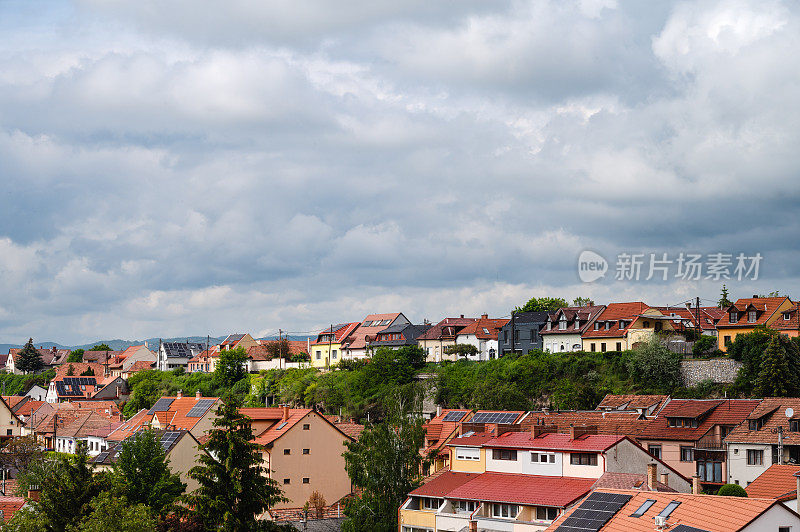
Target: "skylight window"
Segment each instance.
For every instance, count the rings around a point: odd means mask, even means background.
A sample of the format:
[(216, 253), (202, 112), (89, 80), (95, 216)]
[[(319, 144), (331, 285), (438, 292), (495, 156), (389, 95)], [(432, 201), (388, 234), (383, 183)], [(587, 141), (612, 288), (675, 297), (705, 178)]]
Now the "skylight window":
[(362, 323), (364, 327), (368, 327), (372, 326), (373, 321), (366, 321)]
[(672, 501), (657, 515), (660, 517), (668, 518), (670, 515), (681, 503), (677, 501)]
[(287, 422), (281, 422), (276, 428), (276, 430), (280, 430), (286, 426), (287, 424)]
[(640, 517), (645, 514), (656, 501), (657, 500), (647, 499), (630, 517)]

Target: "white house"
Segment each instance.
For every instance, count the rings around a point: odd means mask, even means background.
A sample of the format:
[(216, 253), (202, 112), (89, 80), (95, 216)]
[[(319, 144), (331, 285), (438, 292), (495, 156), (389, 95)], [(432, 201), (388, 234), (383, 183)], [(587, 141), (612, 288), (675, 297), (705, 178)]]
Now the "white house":
[(475, 346), (477, 349), (477, 354), (468, 358), (483, 361), (496, 358), (498, 353), (498, 336), (500, 329), (510, 320), (506, 319), (489, 319), (487, 314), (483, 314), (481, 318), (469, 324), (458, 332), (455, 337), (455, 344), (466, 344)]
[(543, 349), (552, 353), (582, 351), (582, 334), (605, 308), (605, 306), (565, 307), (550, 314), (540, 333), (543, 343)]

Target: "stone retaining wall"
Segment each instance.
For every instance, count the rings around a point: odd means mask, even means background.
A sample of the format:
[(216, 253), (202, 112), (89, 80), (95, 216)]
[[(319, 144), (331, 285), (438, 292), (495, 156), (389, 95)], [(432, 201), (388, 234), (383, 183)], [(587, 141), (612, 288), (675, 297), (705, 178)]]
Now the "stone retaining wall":
[(700, 360), (694, 359), (686, 359), (682, 361), (681, 370), (684, 382), (687, 387), (691, 387), (696, 385), (705, 380), (710, 380), (716, 383), (733, 383), (743, 363), (727, 358), (717, 358), (715, 359)]

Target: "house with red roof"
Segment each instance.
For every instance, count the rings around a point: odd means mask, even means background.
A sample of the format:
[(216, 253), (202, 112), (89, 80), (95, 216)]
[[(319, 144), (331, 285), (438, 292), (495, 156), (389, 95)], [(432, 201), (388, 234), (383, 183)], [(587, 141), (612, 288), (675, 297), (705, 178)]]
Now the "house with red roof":
[(717, 322), (718, 336), (718, 348), (723, 351), (727, 351), (727, 346), (735, 339), (738, 334), (745, 334), (752, 331), (758, 326), (769, 327), (776, 321), (784, 319), (785, 311), (790, 311), (796, 305), (787, 297), (760, 297), (755, 295), (751, 298), (739, 299), (732, 305), (725, 310), (725, 315)]
[(241, 408), (240, 412), (250, 418), (255, 436), (253, 442), (259, 447), (265, 469), (278, 484), (288, 501), (276, 505), (272, 510), (301, 509), (315, 490), (322, 494), (329, 507), (353, 492), (342, 454), (346, 449), (346, 443), (354, 440), (328, 419), (313, 409), (300, 409), (281, 406), (276, 408)]
[(509, 321), (508, 319), (490, 319), (487, 314), (483, 314), (480, 318), (458, 331), (455, 338), (455, 344), (466, 344), (476, 346), (477, 352), (475, 355), (468, 358), (472, 360), (489, 360), (497, 357), (499, 352), (498, 338), (500, 331)]
[(594, 320), (591, 327), (585, 330), (582, 335), (583, 350), (591, 352), (621, 351), (631, 349), (641, 343), (648, 341), (654, 333), (662, 331), (675, 331), (673, 323), (669, 316), (665, 316), (662, 312), (641, 302), (631, 302), (629, 303), (610, 303), (605, 308)]
[[(54, 346), (50, 348), (45, 348), (42, 346), (36, 349), (40, 353), (44, 371), (45, 369), (56, 368), (66, 361), (70, 353), (70, 349), (59, 349)], [(16, 364), (21, 348), (10, 348), (8, 352), (8, 356), (6, 360), (5, 368), (7, 372), (15, 374), (22, 374), (23, 372), (17, 369)]]
[(318, 333), (316, 339), (310, 342), (308, 351), (313, 366), (319, 368), (329, 367), (337, 364), (342, 359), (342, 341), (360, 326), (361, 322), (350, 322), (336, 324), (326, 328)]
[(447, 355), (446, 351), (449, 346), (455, 345), (457, 334), (464, 328), (477, 320), (477, 318), (466, 318), (462, 314), (460, 317), (452, 318), (445, 318), (431, 327), (417, 338), (417, 344), (426, 352), (426, 360), (429, 362), (440, 362), (443, 360), (456, 360), (456, 355)]
[(654, 456), (663, 460), (689, 478), (697, 474), (704, 489), (715, 491), (722, 485), (728, 482), (728, 464), (725, 439), (738, 426), (758, 407), (760, 400), (740, 399), (717, 399), (713, 400), (693, 399), (671, 399), (642, 432), (639, 437), (640, 443)]
[(109, 372), (113, 376), (122, 376), (129, 373), (131, 368), (138, 364), (140, 368), (145, 363), (155, 366), (158, 357), (155, 352), (151, 351), (146, 344), (130, 346), (117, 356), (112, 359), (108, 367)]
[(595, 319), (605, 309), (605, 305), (594, 305), (590, 306), (570, 307), (561, 308), (554, 312), (549, 313), (546, 321), (539, 332), (544, 350), (553, 353), (579, 351), (583, 349), (582, 334), (591, 327)]
[(800, 336), (800, 303), (795, 303), (789, 308), (781, 311), (781, 316), (774, 320), (769, 324), (769, 328), (778, 332), (788, 337), (793, 338)]
[(753, 498), (764, 498), (777, 500), (795, 511), (800, 511), (797, 494), (800, 481), (800, 465), (794, 464), (773, 464), (746, 486), (747, 496)]
[(6, 523), (20, 510), (27, 505), (25, 497), (9, 496), (5, 496), (0, 496), (0, 522), (4, 522)]
[[(411, 323), (401, 312), (396, 313), (380, 314), (374, 314), (366, 316), (355, 329), (350, 331), (342, 338), (341, 342), (342, 356), (348, 359), (362, 359), (370, 357), (374, 349), (372, 343), (376, 341), (379, 333), (388, 327)], [(311, 358), (314, 362), (316, 354)]]
[(214, 397), (204, 398), (199, 391), (193, 396), (185, 397), (179, 392), (177, 396), (172, 397), (168, 396), (162, 397), (149, 409), (142, 409), (118, 428), (110, 433), (108, 437), (109, 441), (118, 442), (143, 429), (182, 430), (190, 431), (194, 437), (199, 439), (210, 429), (216, 416), (215, 412), (219, 403), (219, 398)]
[(0, 396), (0, 442), (2, 442), (13, 437), (21, 436), (23, 431), (24, 423), (4, 398)]
[[(499, 427), (495, 435), (468, 432), (449, 441), (452, 459), (450, 470), (440, 473), (411, 493), (400, 509), (401, 530), (420, 528), (430, 530), (464, 530), (475, 524), (478, 530), (544, 530), (565, 511), (590, 492), (601, 479), (606, 483), (622, 483), (631, 475), (647, 473), (650, 479), (645, 486), (652, 491), (667, 490), (690, 491), (690, 481), (661, 461), (654, 458), (627, 437), (616, 435), (600, 435), (590, 426), (573, 427), (570, 434), (555, 433), (552, 426), (535, 425), (530, 431), (521, 431), (513, 427)], [(619, 473), (623, 478), (612, 479), (608, 473)], [(660, 472), (663, 485), (658, 486), (657, 476)]]

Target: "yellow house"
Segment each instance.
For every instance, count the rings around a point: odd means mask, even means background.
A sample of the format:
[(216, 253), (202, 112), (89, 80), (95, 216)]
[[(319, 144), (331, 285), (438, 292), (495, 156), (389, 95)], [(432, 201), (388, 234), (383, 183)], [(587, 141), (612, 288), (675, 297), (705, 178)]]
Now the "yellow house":
[(718, 346), (720, 350), (727, 351), (727, 346), (735, 339), (737, 335), (751, 332), (757, 327), (770, 325), (787, 311), (795, 305), (788, 297), (762, 297), (754, 296), (750, 298), (739, 299), (732, 305), (726, 309), (726, 314), (717, 322), (718, 338)]
[(220, 343), (219, 348), (220, 351), (231, 349), (243, 348), (246, 352), (251, 347), (260, 345), (249, 333), (245, 333), (243, 334), (233, 334), (228, 336), (224, 341)]
[(342, 356), (341, 341), (345, 338), (354, 330), (359, 326), (360, 322), (353, 322), (334, 325), (320, 332), (317, 337), (316, 341), (310, 343), (309, 355), (313, 366), (319, 368), (325, 368), (335, 365), (341, 360)]
[(648, 340), (654, 333), (662, 331), (673, 331), (673, 317), (667, 316), (657, 309), (640, 302), (611, 303), (605, 309), (592, 323), (582, 336), (583, 351), (592, 352), (622, 351), (634, 348), (637, 345)]

